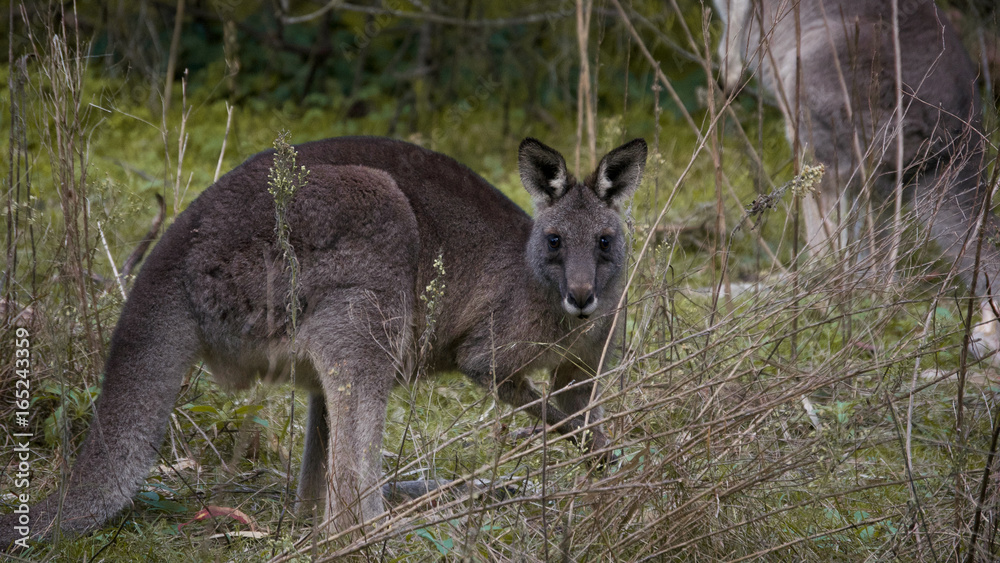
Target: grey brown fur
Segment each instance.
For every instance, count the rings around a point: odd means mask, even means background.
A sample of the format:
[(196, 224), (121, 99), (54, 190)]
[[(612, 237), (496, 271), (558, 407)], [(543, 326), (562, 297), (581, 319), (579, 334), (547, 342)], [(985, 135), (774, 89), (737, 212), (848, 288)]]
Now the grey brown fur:
[[(764, 89), (775, 97), (783, 113), (790, 142), (796, 134), (804, 149), (827, 167), (819, 192), (803, 201), (808, 246), (813, 253), (842, 248), (849, 242), (848, 231), (859, 231), (864, 219), (858, 198), (865, 183), (871, 186), (876, 204), (891, 201), (896, 180), (896, 84), (891, 4), (888, 0), (714, 0), (725, 26), (719, 48), (723, 80), (729, 90), (738, 87), (745, 67), (755, 74)], [(987, 188), (981, 177), (985, 153), (975, 69), (951, 26), (932, 0), (899, 1), (899, 35), (901, 56), (904, 157), (903, 180), (920, 224), (956, 264), (967, 281), (971, 281), (975, 257), (975, 229)], [(983, 265), (976, 289), (981, 296), (987, 293), (986, 275), (994, 284), (1000, 261), (995, 242), (983, 247)], [(998, 221), (987, 213), (987, 240), (997, 240)]]
[[(298, 357), (290, 358), (288, 320), (280, 303), (288, 291), (274, 236), (274, 203), (266, 188), (273, 152), (260, 153), (220, 179), (182, 213), (154, 249), (135, 282), (112, 339), (103, 385), (91, 426), (64, 493), (60, 527), (63, 532), (82, 533), (101, 525), (128, 505), (154, 461), (186, 370), (202, 358), (222, 385), (245, 388), (257, 377), (275, 381), (287, 376), (290, 361), (296, 361), (296, 382), (311, 392), (306, 443), (297, 495), (303, 507), (322, 502), (336, 529), (343, 530), (382, 515), (381, 447), (386, 406), (393, 384), (414, 374), (415, 342), (426, 326), (426, 304), (418, 297), (438, 274), (432, 262), (443, 256), (445, 290), (436, 314), (432, 346), (424, 360), (427, 372), (459, 370), (512, 405), (541, 418), (543, 405), (525, 375), (540, 367), (551, 371), (555, 389), (592, 379), (621, 293), (626, 250), (618, 206), (637, 189), (645, 162), (646, 144), (639, 139), (610, 152), (586, 182), (578, 183), (567, 173), (562, 156), (532, 138), (520, 147), (520, 173), (537, 206), (535, 221), (480, 177), (448, 157), (399, 141), (363, 137), (331, 139), (298, 146), (298, 163), (309, 168), (308, 184), (297, 193), (288, 216), (292, 243), (300, 263)], [(567, 434), (582, 427), (588, 411), (593, 382), (558, 393), (544, 410), (547, 422)], [(33, 536), (51, 534), (59, 494), (31, 508)], [(597, 425), (581, 445), (610, 457), (607, 438)], [(0, 518), (0, 540), (5, 549), (13, 540), (13, 514)], [(590, 422), (601, 419), (601, 407), (589, 408)]]

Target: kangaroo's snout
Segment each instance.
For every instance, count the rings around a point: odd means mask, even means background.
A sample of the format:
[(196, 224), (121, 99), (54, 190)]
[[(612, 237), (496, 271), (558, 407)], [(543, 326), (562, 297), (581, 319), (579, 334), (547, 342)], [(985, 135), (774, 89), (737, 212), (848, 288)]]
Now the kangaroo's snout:
[(593, 283), (583, 283), (581, 284), (571, 284), (568, 289), (563, 301), (563, 308), (571, 315), (582, 317), (589, 316), (596, 309), (598, 301), (594, 291)]

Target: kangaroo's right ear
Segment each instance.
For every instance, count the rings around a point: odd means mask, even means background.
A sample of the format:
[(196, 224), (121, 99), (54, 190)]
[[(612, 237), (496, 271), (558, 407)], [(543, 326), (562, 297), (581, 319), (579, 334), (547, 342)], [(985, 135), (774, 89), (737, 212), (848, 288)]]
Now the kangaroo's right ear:
[(531, 194), (537, 205), (549, 205), (564, 195), (570, 186), (570, 180), (563, 157), (556, 151), (533, 138), (526, 138), (521, 143), (519, 149), (519, 170), (522, 183), (526, 190)]

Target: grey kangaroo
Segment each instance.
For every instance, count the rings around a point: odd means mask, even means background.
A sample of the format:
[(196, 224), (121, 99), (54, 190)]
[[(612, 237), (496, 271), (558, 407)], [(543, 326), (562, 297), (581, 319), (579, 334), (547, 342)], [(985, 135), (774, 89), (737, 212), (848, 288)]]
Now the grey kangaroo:
[[(380, 482), (383, 429), (388, 398), (395, 382), (413, 376), (416, 339), (428, 327), (427, 302), (419, 297), (439, 273), (434, 260), (443, 258), (445, 287), (433, 320), (433, 344), (422, 359), (428, 373), (457, 369), (510, 404), (526, 410), (604, 459), (613, 457), (601, 425), (602, 407), (590, 404), (602, 352), (622, 290), (627, 245), (618, 208), (639, 187), (648, 148), (640, 138), (609, 152), (582, 183), (568, 173), (563, 156), (534, 139), (524, 139), (519, 148), (519, 174), (536, 207), (535, 221), (485, 180), (451, 158), (400, 141), (355, 136), (298, 145), (298, 163), (309, 169), (308, 183), (298, 191), (288, 213), (291, 242), (301, 266), (296, 356), (290, 355), (290, 323), (282, 303), (289, 283), (276, 245), (274, 203), (267, 184), (274, 151), (259, 153), (220, 179), (180, 214), (158, 243), (139, 274), (113, 334), (103, 384), (90, 428), (65, 489), (59, 525), (62, 532), (83, 533), (100, 525), (127, 506), (155, 460), (186, 371), (201, 358), (222, 385), (240, 389), (257, 378), (282, 379), (295, 361), (296, 382), (311, 393), (298, 493), (300, 507), (319, 503), (337, 531), (377, 519), (383, 512)], [(59, 506), (59, 493), (30, 508), (30, 535), (49, 535)], [(526, 375), (536, 369), (550, 370), (555, 403), (544, 405)], [(17, 513), (0, 519), (0, 539), (5, 548), (17, 539)]]
[[(888, 0), (713, 0), (725, 26), (719, 48), (724, 86), (731, 90), (739, 87), (744, 69), (755, 73), (763, 89), (774, 96), (783, 114), (789, 142), (797, 135), (802, 146), (827, 168), (819, 191), (803, 201), (808, 250), (821, 254), (846, 247), (849, 233), (861, 224), (858, 196), (867, 185), (876, 200), (889, 201), (897, 182), (896, 71), (891, 4)], [(955, 264), (966, 281), (971, 282), (976, 254), (978, 220), (989, 188), (983, 180), (985, 140), (981, 130), (981, 106), (976, 83), (977, 72), (951, 26), (931, 0), (899, 0), (898, 22), (902, 92), (903, 183), (919, 224)], [(986, 231), (976, 291), (983, 298), (982, 313), (986, 322), (976, 326), (972, 351), (980, 356), (1000, 348), (996, 319), (989, 297), (1000, 292), (1000, 252), (997, 248), (1000, 223), (992, 213), (985, 213)]]

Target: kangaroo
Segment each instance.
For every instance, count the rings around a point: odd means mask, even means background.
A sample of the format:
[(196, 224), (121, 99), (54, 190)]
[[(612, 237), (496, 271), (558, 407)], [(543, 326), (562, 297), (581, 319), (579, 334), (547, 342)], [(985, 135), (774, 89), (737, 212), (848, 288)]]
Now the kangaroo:
[[(534, 220), (485, 180), (451, 158), (407, 143), (383, 138), (349, 137), (299, 144), (297, 163), (309, 169), (307, 184), (298, 190), (288, 212), (290, 240), (300, 264), (295, 355), (290, 348), (291, 326), (282, 299), (290, 284), (276, 244), (274, 202), (267, 185), (274, 151), (258, 153), (211, 186), (174, 220), (139, 273), (112, 337), (102, 388), (88, 433), (65, 489), (30, 508), (30, 535), (48, 535), (63, 495), (59, 528), (74, 535), (95, 529), (128, 505), (155, 459), (184, 376), (194, 361), (204, 360), (219, 383), (230, 388), (248, 387), (255, 378), (282, 380), (295, 362), (296, 382), (310, 393), (305, 445), (297, 492), (299, 507), (322, 506), (337, 531), (375, 520), (384, 512), (380, 487), (382, 439), (389, 393), (397, 381), (413, 376), (416, 339), (430, 323), (423, 290), (442, 273), (433, 262), (444, 261), (444, 292), (435, 308), (433, 344), (421, 359), (428, 373), (458, 370), (514, 407), (521, 407), (599, 456), (612, 457), (608, 439), (599, 424), (603, 408), (590, 403), (602, 353), (623, 288), (626, 245), (619, 208), (640, 185), (648, 148), (640, 138), (609, 152), (582, 183), (569, 174), (562, 155), (534, 139), (525, 139), (519, 147), (519, 173), (537, 211)], [(545, 405), (526, 375), (536, 369), (550, 370), (554, 404)], [(0, 539), (5, 548), (18, 538), (16, 513), (0, 519)]]
[[(861, 229), (859, 196), (867, 185), (876, 199), (887, 200), (897, 183), (896, 68), (891, 3), (881, 0), (713, 0), (725, 27), (717, 50), (721, 61), (721, 80), (728, 91), (739, 87), (744, 70), (755, 73), (763, 90), (774, 96), (783, 115), (790, 144), (796, 136), (803, 147), (827, 168), (818, 192), (802, 200), (808, 250), (817, 255), (846, 248), (849, 231)], [(989, 187), (983, 179), (985, 152), (976, 70), (953, 29), (932, 1), (899, 1), (898, 23), (902, 97), (903, 183), (919, 224), (957, 267), (965, 282), (971, 283), (976, 257), (978, 223)], [(978, 357), (1000, 348), (995, 312), (989, 301), (993, 293), (1000, 292), (1000, 252), (997, 248), (1000, 223), (992, 213), (985, 213), (986, 230), (976, 291), (983, 300), (982, 311), (987, 323), (976, 326), (972, 350)]]

